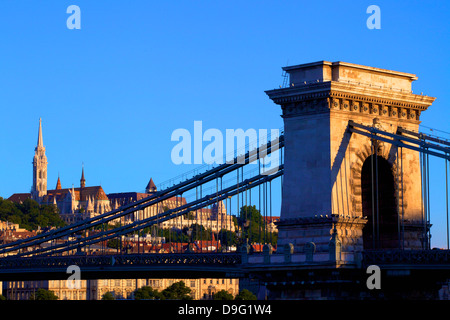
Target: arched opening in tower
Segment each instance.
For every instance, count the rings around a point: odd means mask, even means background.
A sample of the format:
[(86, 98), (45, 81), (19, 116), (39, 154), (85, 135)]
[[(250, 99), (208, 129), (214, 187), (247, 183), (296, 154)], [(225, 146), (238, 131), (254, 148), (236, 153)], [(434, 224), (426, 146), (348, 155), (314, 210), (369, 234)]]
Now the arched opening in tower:
[(392, 167), (387, 160), (380, 156), (372, 155), (367, 158), (362, 167), (361, 179), (362, 199), (362, 213), (368, 220), (363, 230), (363, 245), (364, 249), (387, 249), (399, 247), (398, 216), (398, 210), (396, 192)]

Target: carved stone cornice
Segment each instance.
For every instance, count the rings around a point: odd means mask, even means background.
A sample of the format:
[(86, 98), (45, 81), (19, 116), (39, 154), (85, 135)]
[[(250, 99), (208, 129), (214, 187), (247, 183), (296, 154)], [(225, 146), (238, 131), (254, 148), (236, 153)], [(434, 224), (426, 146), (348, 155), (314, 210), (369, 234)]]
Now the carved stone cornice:
[(345, 224), (349, 225), (353, 225), (355, 224), (363, 226), (367, 223), (367, 219), (362, 217), (357, 217), (347, 216), (336, 214), (329, 215), (318, 215), (307, 217), (301, 217), (290, 219), (284, 219), (274, 223), (278, 226), (305, 226), (316, 225), (331, 224), (335, 223), (343, 225)]
[(427, 96), (414, 94), (405, 90), (401, 91), (392, 89), (378, 88), (363, 86), (352, 84), (333, 81), (332, 80), (331, 85), (330, 95), (337, 98), (357, 100), (363, 101), (376, 104), (383, 104), (395, 106), (395, 107), (408, 108), (424, 111), (434, 102), (435, 98)]
[(413, 121), (419, 121), (421, 112), (424, 111), (431, 105), (435, 98), (421, 95), (416, 95), (406, 91), (390, 90), (334, 81), (311, 83), (293, 87), (271, 90), (266, 92), (275, 103), (281, 105), (284, 118), (292, 117), (302, 115), (314, 114), (328, 112), (331, 110), (338, 110), (346, 112), (359, 113), (370, 116), (377, 116)]

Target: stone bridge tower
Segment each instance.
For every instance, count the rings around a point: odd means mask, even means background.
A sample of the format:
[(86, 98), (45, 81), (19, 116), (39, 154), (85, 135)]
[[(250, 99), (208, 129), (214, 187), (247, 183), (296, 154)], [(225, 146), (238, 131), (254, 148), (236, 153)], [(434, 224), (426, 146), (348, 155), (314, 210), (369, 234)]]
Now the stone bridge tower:
[[(420, 156), (418, 152), (404, 148), (400, 149), (388, 143), (378, 143), (365, 136), (349, 132), (348, 128), (349, 120), (368, 126), (374, 126), (391, 133), (396, 133), (398, 127), (418, 132), (421, 113), (431, 105), (435, 98), (412, 93), (412, 82), (418, 78), (412, 74), (341, 62), (321, 61), (282, 68), (290, 75), (289, 87), (266, 91), (268, 97), (281, 106), (285, 133), (285, 167), (278, 247), (294, 244), (294, 252), (314, 252), (338, 260), (352, 260), (355, 252), (373, 248), (399, 248), (399, 224), (404, 232), (401, 237), (404, 248), (423, 248), (426, 244), (423, 235), (424, 226), (421, 190)], [(378, 198), (373, 198), (373, 185), (378, 185)]]

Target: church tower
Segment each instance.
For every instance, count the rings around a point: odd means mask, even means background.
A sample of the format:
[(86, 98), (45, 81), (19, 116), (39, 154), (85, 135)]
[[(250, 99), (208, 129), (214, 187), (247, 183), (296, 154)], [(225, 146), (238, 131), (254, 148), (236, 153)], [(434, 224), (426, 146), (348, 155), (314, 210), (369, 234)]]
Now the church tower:
[(37, 145), (35, 149), (35, 154), (33, 160), (33, 184), (32, 188), (31, 193), (33, 199), (39, 202), (47, 193), (47, 158), (45, 154), (45, 148), (43, 144), (42, 131), (42, 126), (41, 119), (39, 119), (39, 123), (38, 138)]

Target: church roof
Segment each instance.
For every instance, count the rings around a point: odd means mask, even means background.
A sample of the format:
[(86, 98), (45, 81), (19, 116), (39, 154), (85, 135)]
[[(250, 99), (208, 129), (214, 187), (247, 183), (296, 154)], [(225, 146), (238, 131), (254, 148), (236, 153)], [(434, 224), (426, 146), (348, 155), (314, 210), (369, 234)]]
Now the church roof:
[[(93, 200), (110, 200), (106, 194), (101, 186), (91, 186), (93, 187), (74, 188), (75, 198), (76, 201), (87, 201), (89, 197)], [(42, 203), (52, 203), (56, 197), (56, 201), (61, 201), (68, 193), (72, 191), (72, 188), (68, 188), (62, 189), (63, 188), (56, 189), (47, 191), (47, 195), (42, 198)], [(30, 193), (15, 193), (7, 199), (16, 203), (20, 203), (29, 198), (32, 198)], [(59, 184), (60, 186), (60, 182), (58, 178)]]
[(20, 203), (27, 199), (31, 198), (31, 193), (16, 193), (12, 195), (7, 199), (9, 200), (16, 203)]
[[(91, 187), (77, 188), (73, 188), (75, 196), (75, 201), (87, 201), (89, 197), (94, 200), (109, 200), (106, 194), (101, 186), (93, 186)], [(43, 198), (43, 202), (52, 202), (55, 197), (57, 201), (62, 200), (68, 193), (72, 191), (72, 188), (62, 189), (48, 190), (47, 195)]]

